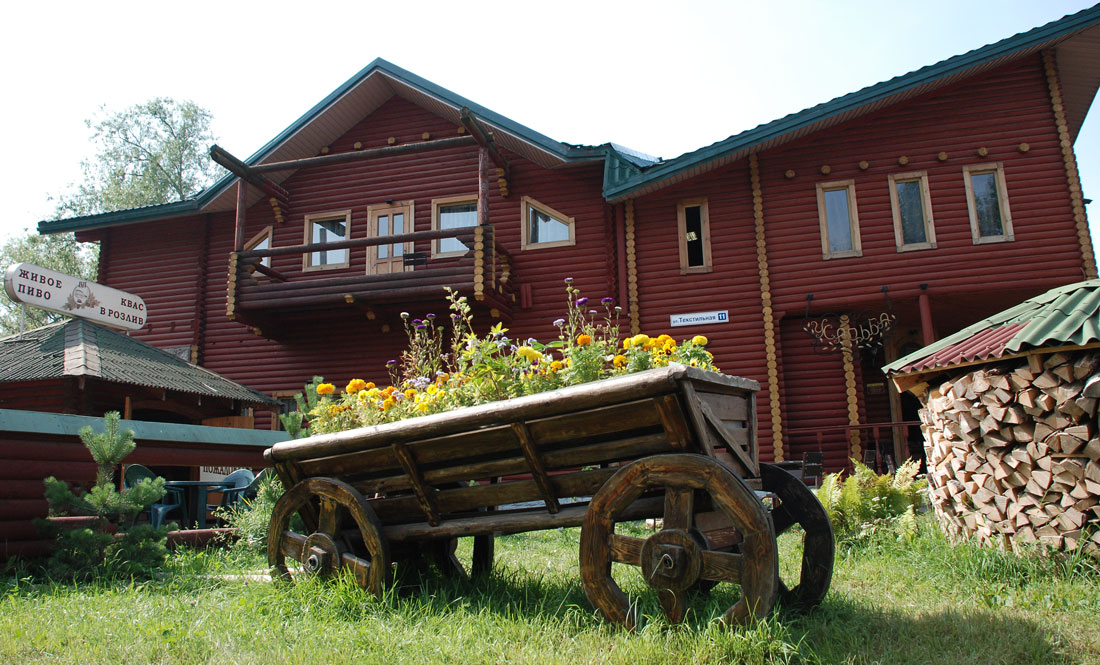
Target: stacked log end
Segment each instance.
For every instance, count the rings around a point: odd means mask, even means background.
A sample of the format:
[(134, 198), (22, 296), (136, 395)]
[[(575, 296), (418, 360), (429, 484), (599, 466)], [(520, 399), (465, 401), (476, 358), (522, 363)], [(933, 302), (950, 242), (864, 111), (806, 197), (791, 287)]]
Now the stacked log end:
[(1014, 548), (1021, 543), (1040, 542), (1052, 548), (1100, 553), (1100, 442), (1097, 419), (1097, 399), (1084, 396), (1085, 381), (1100, 370), (1100, 354), (1088, 350), (1042, 356), (1035, 355), (977, 368), (958, 368), (954, 379), (925, 389), (921, 417), (925, 440), (932, 507), (941, 525), (951, 536), (973, 538), (985, 544)]

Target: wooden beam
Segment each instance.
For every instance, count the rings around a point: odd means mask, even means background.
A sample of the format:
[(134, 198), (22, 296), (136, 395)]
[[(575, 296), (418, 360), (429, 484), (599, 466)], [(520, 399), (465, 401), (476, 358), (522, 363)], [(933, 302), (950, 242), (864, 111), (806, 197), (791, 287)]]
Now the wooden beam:
[(416, 464), (411, 452), (405, 443), (396, 442), (392, 444), (392, 449), (399, 462), (409, 479), (416, 494), (417, 500), (430, 526), (438, 526), (440, 522), (440, 515), (434, 497), (434, 490), (425, 483), (422, 475)]
[(334, 154), (262, 164), (248, 167), (251, 173), (258, 174), (274, 171), (282, 171), (310, 167), (364, 160), (441, 149), (476, 145), (475, 138), (468, 136), (464, 136), (402, 145)]
[(218, 146), (212, 145), (209, 152), (212, 160), (221, 165), (235, 175), (260, 189), (283, 204), (289, 203), (289, 193), (285, 189), (263, 176), (256, 173), (255, 168), (248, 165)]
[(510, 164), (500, 153), (495, 144), (492, 134), (486, 131), (473, 115), (469, 108), (464, 107), (461, 111), (461, 122), (482, 149), (487, 151), (493, 162), (497, 167), (504, 170), (503, 177), (507, 179), (510, 171)]
[(246, 219), (246, 211), (247, 205), (246, 201), (247, 187), (245, 180), (238, 180), (237, 187), (236, 213), (235, 222), (234, 251), (239, 252), (243, 250), (244, 244), (244, 230)]
[(559, 502), (554, 494), (552, 484), (538, 455), (530, 432), (525, 423), (518, 422), (511, 425), (513, 431), (519, 444), (534, 479), (542, 495), (548, 511), (552, 514), (559, 512), (560, 508)]

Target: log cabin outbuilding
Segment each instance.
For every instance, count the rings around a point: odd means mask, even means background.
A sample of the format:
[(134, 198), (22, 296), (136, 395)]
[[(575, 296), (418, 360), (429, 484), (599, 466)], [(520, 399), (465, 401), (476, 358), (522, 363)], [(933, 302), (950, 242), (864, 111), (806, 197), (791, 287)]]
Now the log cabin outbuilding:
[(149, 324), (134, 335), (279, 399), (294, 393), (313, 376), (385, 380), (385, 361), (398, 356), (405, 338), (399, 311), (445, 313), (445, 284), (468, 298), (481, 325), (501, 320), (516, 337), (556, 338), (552, 321), (564, 307), (562, 278), (570, 276), (587, 297), (614, 296), (623, 308), (623, 331), (706, 336), (722, 370), (761, 382), (758, 415), (762, 460), (801, 459), (806, 452), (824, 453), (827, 469), (843, 468), (853, 456), (906, 457), (916, 418), (878, 368), (899, 356), (1053, 286), (1097, 277), (1073, 144), (1100, 83), (1100, 7), (1093, 8), (784, 117), (673, 159), (656, 159), (612, 143), (581, 147), (552, 139), (381, 59), (372, 62), (246, 160), (211, 149), (230, 173), (191, 200), (38, 224), (41, 233), (76, 232), (78, 239), (101, 243), (100, 282), (141, 295), (149, 306)]

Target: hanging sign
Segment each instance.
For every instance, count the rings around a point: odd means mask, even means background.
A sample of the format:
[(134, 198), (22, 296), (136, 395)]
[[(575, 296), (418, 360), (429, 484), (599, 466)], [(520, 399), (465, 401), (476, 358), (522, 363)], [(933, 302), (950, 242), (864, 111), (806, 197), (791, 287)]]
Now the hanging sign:
[(670, 325), (674, 327), (709, 324), (725, 323), (728, 322), (728, 310), (712, 311), (670, 315)]
[(18, 263), (10, 266), (5, 273), (4, 286), (8, 296), (14, 301), (65, 315), (86, 319), (114, 327), (130, 330), (138, 330), (144, 327), (148, 315), (144, 301), (138, 296), (77, 277), (55, 271), (29, 263)]

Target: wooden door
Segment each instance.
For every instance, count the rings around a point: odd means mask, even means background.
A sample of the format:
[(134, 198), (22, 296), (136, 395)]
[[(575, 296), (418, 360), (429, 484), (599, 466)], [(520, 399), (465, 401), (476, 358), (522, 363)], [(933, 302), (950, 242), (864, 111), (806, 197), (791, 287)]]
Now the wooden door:
[[(388, 236), (407, 234), (413, 232), (413, 208), (412, 201), (369, 208), (369, 236), (380, 238)], [(412, 243), (395, 242), (377, 245), (369, 249), (367, 270), (368, 274), (386, 274), (405, 271), (404, 256), (412, 251)]]

